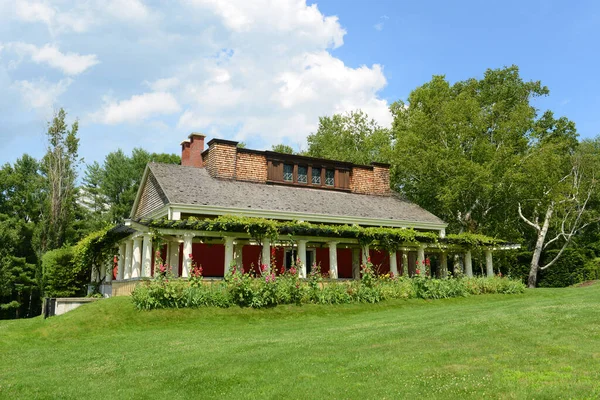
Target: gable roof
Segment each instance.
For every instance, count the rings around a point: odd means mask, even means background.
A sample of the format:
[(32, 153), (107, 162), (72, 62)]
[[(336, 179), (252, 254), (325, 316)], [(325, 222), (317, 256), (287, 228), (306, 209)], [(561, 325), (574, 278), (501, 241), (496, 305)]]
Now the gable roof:
[[(231, 180), (224, 180), (211, 177), (205, 168), (200, 168), (158, 163), (149, 163), (145, 175), (155, 179), (144, 179), (143, 185), (156, 181), (170, 205), (196, 206), (198, 209), (210, 207), (228, 208), (253, 212), (257, 210), (283, 215), (288, 213), (296, 219), (302, 219), (298, 214), (306, 214), (305, 221), (320, 222), (318, 216), (335, 218), (344, 218), (346, 223), (353, 224), (353, 217), (362, 224), (367, 219), (377, 224), (402, 226), (421, 225), (438, 229), (445, 228), (446, 223), (431, 213), (397, 195), (385, 196), (368, 195), (329, 190), (256, 183)], [(135, 208), (132, 214), (136, 214)]]

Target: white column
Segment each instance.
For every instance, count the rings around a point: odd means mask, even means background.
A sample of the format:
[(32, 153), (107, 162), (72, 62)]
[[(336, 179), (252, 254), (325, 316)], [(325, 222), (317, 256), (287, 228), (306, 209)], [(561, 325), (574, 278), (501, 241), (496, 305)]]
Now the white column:
[(458, 254), (455, 254), (454, 257), (454, 270), (455, 275), (459, 274), (463, 274), (464, 272), (462, 267), (460, 258)]
[(243, 273), (243, 244), (237, 243), (234, 246), (234, 257), (237, 269), (239, 271)]
[(420, 246), (418, 247), (417, 256), (417, 261), (419, 262), (420, 266), (423, 266), (424, 264), (425, 258), (425, 254), (424, 252), (425, 248), (424, 246)]
[(152, 241), (151, 234), (147, 233), (143, 237), (142, 260), (141, 277), (151, 277), (152, 259)]
[(425, 247), (421, 245), (418, 247), (417, 256), (417, 260), (419, 264), (420, 271), (422, 275), (426, 275), (425, 272), (428, 268), (425, 264), (425, 255), (424, 251)]
[(416, 267), (417, 255), (414, 251), (410, 251), (408, 254), (408, 263), (409, 269), (408, 267), (409, 275), (412, 270), (413, 276), (416, 271)]
[(105, 282), (110, 283), (112, 282), (113, 275), (114, 261), (114, 257), (115, 256), (111, 257), (110, 261), (106, 263), (104, 267), (105, 269)]
[(362, 247), (362, 264), (365, 265), (367, 264), (369, 256), (369, 245), (365, 245), (363, 246)]
[(467, 277), (473, 277), (472, 262), (472, 255), (470, 250), (465, 253), (465, 273)]
[(486, 251), (485, 249), (486, 267), (487, 277), (492, 277), (494, 276), (493, 265), (492, 253), (490, 249), (487, 249)]
[(117, 280), (123, 280), (124, 276), (125, 260), (126, 254), (125, 256), (126, 250), (126, 244), (125, 242), (121, 242), (119, 246), (119, 254), (118, 265)]
[(448, 276), (448, 265), (447, 254), (446, 252), (442, 252), (441, 255), (440, 265), (441, 269), (441, 277), (442, 279), (446, 279)]
[(226, 237), (224, 238), (225, 244), (224, 248), (225, 246), (224, 252), (225, 250), (224, 265), (224, 276), (226, 276), (230, 271), (232, 263), (233, 265), (234, 259), (234, 242), (235, 238), (231, 237)]
[(307, 259), (306, 248), (307, 240), (298, 240), (297, 243), (297, 248), (298, 258), (301, 264), (299, 269), (300, 269), (299, 273), (301, 278), (306, 278), (307, 272)]
[(360, 249), (358, 248), (352, 248), (352, 275), (353, 279), (360, 279)]
[(397, 259), (397, 253), (395, 249), (394, 251), (390, 252), (390, 271), (394, 276), (398, 276)]
[(337, 242), (328, 242), (329, 248), (329, 255), (330, 273), (330, 277), (333, 279), (338, 279), (338, 273), (337, 252)]
[(131, 278), (139, 278), (140, 276), (142, 249), (141, 250), (142, 244), (142, 238), (136, 237), (133, 241), (133, 246), (132, 269), (132, 273)]
[(124, 279), (131, 279), (132, 275), (132, 271), (133, 251), (133, 241), (131, 240), (127, 240), (126, 243), (125, 261), (124, 274)]
[(270, 239), (264, 238), (263, 241), (262, 253), (261, 258), (261, 263), (265, 265), (268, 271), (269, 269), (270, 271), (270, 255), (271, 251), (270, 244)]
[(179, 277), (179, 264), (180, 256), (179, 252), (180, 246), (179, 242), (175, 241), (169, 243), (169, 264), (174, 277)]
[(192, 261), (191, 257), (192, 251), (192, 242), (194, 235), (190, 233), (184, 234), (183, 252), (182, 277), (187, 279), (190, 275), (190, 273), (192, 266)]
[(98, 271), (95, 265), (96, 264), (92, 264), (91, 278), (91, 282), (94, 283), (94, 282), (98, 282), (99, 278), (98, 273)]

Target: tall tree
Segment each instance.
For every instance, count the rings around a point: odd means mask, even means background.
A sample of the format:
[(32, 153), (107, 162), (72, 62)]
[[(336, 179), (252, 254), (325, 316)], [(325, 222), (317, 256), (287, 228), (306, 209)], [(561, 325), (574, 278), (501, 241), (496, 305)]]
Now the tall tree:
[(307, 137), (308, 147), (307, 155), (315, 157), (333, 159), (361, 164), (369, 164), (374, 161), (381, 162), (386, 162), (390, 160), (392, 144), (390, 131), (382, 127), (374, 120), (369, 118), (367, 114), (359, 110), (344, 114), (336, 114), (332, 116), (320, 117), (318, 130)]
[(411, 200), (446, 220), (452, 230), (490, 233), (512, 238), (519, 237), (518, 224), (505, 222), (518, 220), (514, 198), (515, 189), (512, 177), (520, 159), (527, 150), (529, 139), (536, 117), (536, 109), (529, 103), (533, 98), (548, 94), (548, 89), (538, 81), (528, 82), (523, 81), (516, 66), (486, 71), (482, 79), (469, 79), (452, 85), (442, 76), (434, 76), (432, 80), (412, 91), (407, 102), (399, 101), (391, 105), (395, 143), (395, 153), (393, 161), (393, 185)]
[(157, 162), (175, 164), (180, 164), (180, 157), (174, 154), (156, 153), (151, 153), (139, 148), (134, 148), (130, 157), (120, 149), (107, 155), (102, 165), (91, 164), (87, 166), (83, 190), (89, 199), (95, 195), (98, 202), (103, 202), (105, 208), (101, 213), (103, 218), (111, 222), (117, 223), (128, 218), (145, 168), (148, 162)]
[[(598, 189), (597, 180), (600, 175), (600, 140), (578, 142), (574, 123), (565, 118), (555, 119), (551, 112), (547, 112), (537, 123), (532, 137), (534, 141), (530, 150), (522, 162), (520, 174), (520, 186), (524, 192), (518, 207), (519, 216), (535, 233), (535, 238), (528, 279), (528, 287), (536, 287), (538, 271), (545, 270), (556, 264), (573, 239), (575, 235), (590, 225), (600, 221), (599, 213), (593, 205), (598, 203)], [(552, 248), (558, 249), (556, 255), (544, 265), (539, 265), (543, 251)]]
[(41, 246), (42, 252), (60, 247), (66, 242), (66, 234), (73, 215), (76, 192), (75, 182), (76, 178), (76, 168), (81, 161), (78, 156), (79, 138), (77, 137), (78, 131), (78, 121), (74, 122), (69, 129), (66, 122), (66, 112), (61, 108), (55, 115), (48, 127), (47, 135), (48, 141), (47, 151), (42, 161), (42, 170), (46, 178), (47, 199), (44, 214), (44, 220), (41, 238)]

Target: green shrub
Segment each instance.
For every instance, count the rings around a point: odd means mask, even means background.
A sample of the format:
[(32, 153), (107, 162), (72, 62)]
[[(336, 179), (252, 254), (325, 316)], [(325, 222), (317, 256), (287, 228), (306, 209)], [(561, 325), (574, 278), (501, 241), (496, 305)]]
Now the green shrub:
[(59, 249), (48, 251), (42, 258), (42, 265), (45, 294), (50, 297), (62, 297), (85, 296), (87, 293), (87, 285), (90, 281), (89, 270), (83, 268), (78, 264), (74, 262), (74, 247), (64, 247)]

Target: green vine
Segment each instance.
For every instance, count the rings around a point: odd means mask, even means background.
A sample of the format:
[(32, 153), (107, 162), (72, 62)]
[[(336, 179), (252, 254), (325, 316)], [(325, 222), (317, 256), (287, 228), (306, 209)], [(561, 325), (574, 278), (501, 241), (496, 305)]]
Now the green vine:
[(228, 215), (208, 220), (201, 220), (194, 217), (185, 220), (173, 221), (165, 218), (159, 219), (143, 219), (138, 222), (151, 228), (164, 228), (220, 232), (245, 232), (252, 238), (260, 242), (265, 238), (275, 240), (279, 237), (286, 235), (290, 237), (299, 236), (307, 236), (357, 239), (361, 245), (369, 245), (374, 244), (378, 248), (389, 251), (393, 251), (404, 245), (423, 243), (441, 245), (458, 245), (474, 248), (484, 246), (492, 246), (505, 243), (501, 240), (478, 234), (467, 233), (451, 234), (444, 238), (440, 238), (438, 234), (433, 232), (423, 232), (407, 228), (362, 227), (355, 225), (331, 225), (292, 221), (277, 221), (263, 218), (232, 216)]

